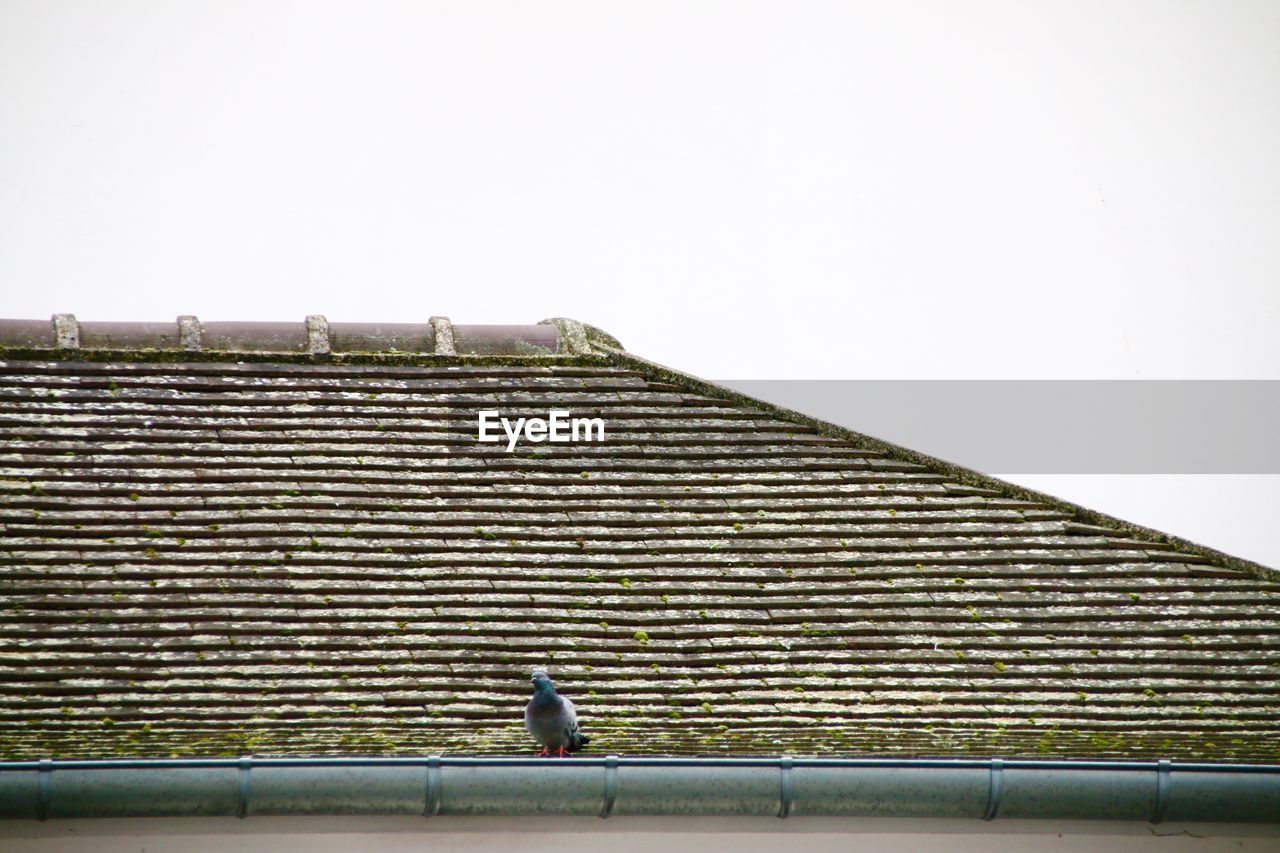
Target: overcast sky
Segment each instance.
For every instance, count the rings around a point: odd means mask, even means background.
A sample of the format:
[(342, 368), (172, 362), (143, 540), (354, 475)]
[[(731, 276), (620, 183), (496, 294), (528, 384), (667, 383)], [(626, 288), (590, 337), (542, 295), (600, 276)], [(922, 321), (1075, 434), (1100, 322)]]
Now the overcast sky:
[[(0, 0), (0, 316), (39, 317), (66, 310), (84, 319), (166, 320), (187, 312), (208, 319), (422, 320), (442, 313), (459, 322), (530, 322), (562, 314), (604, 327), (637, 353), (714, 378), (1280, 378), (1280, 2), (653, 2), (147, 2)], [(1231, 503), (1239, 487), (1196, 479), (1189, 488), (1201, 503), (1107, 488), (1093, 504), (1133, 517), (1171, 499), (1168, 526), (1195, 539), (1200, 524), (1223, 545), (1260, 554), (1267, 538), (1240, 525), (1274, 527), (1280, 487), (1257, 478), (1263, 497)]]

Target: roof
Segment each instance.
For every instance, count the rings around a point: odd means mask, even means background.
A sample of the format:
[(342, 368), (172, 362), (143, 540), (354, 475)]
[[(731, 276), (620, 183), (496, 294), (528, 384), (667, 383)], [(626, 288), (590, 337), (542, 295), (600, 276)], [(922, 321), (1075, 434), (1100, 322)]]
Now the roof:
[[(1268, 570), (750, 399), (635, 357), (602, 332), (564, 319), (539, 326), (456, 327), (442, 317), (412, 329), (363, 329), (360, 347), (343, 350), (340, 323), (280, 324), (268, 340), (250, 323), (213, 335), (193, 317), (165, 329), (117, 328), (95, 349), (92, 325), (62, 315), (52, 323), (0, 322), (0, 593), (8, 618), (0, 628), (0, 758), (262, 754), (515, 754), (530, 749), (520, 718), (530, 669), (544, 665), (576, 704), (598, 754), (1183, 758), (1260, 761), (1280, 759), (1280, 581)], [(544, 416), (552, 407), (607, 421), (607, 442), (504, 447), (475, 441), (478, 410)]]

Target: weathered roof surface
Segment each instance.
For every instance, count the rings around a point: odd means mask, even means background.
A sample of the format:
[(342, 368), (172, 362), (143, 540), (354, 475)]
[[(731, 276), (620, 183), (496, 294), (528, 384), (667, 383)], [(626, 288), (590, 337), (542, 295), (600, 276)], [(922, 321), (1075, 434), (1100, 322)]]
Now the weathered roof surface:
[[(1068, 508), (958, 481), (953, 474), (723, 394), (688, 387), (628, 356), (402, 358), (400, 365), (331, 357), (312, 364), (178, 353), (27, 353), (0, 363), (0, 569), (0, 756), (5, 758), (295, 753), (515, 753), (531, 747), (520, 725), (529, 669), (544, 664), (576, 703), (593, 752), (694, 754), (1103, 756), (1280, 759), (1280, 582), (1201, 553), (1077, 520)], [(606, 419), (606, 444), (522, 444), (514, 453), (475, 440), (478, 409), (544, 416), (552, 406)]]

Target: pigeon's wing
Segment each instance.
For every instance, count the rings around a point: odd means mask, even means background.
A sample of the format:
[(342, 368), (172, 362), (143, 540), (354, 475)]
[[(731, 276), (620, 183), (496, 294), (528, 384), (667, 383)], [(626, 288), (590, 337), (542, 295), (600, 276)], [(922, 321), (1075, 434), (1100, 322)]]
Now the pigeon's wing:
[(526, 729), (537, 742), (554, 749), (568, 744), (571, 740), (571, 732), (576, 730), (576, 716), (571, 703), (557, 695), (554, 702), (543, 702), (533, 701), (526, 707), (525, 720)]
[(579, 749), (587, 741), (580, 733), (574, 704), (569, 700), (564, 699), (564, 734), (567, 741), (567, 747), (571, 750)]
[(571, 701), (565, 700), (566, 707), (565, 711), (566, 723), (564, 730), (568, 751), (576, 751), (581, 749), (590, 741), (588, 737), (580, 732), (575, 709)]

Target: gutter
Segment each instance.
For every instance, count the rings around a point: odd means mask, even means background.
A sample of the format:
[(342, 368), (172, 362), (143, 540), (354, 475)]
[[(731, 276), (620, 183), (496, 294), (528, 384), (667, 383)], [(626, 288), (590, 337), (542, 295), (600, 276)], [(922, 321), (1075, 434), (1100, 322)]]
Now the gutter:
[(1101, 761), (761, 758), (621, 758), (612, 755), (603, 758), (353, 757), (189, 759), (58, 760), (0, 762), (0, 818), (27, 819), (174, 816), (335, 815), (512, 816), (521, 815), (863, 817), (1090, 820), (1280, 823), (1280, 765)]

